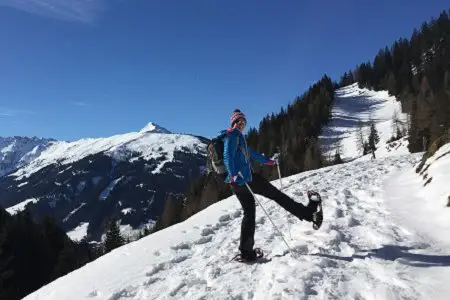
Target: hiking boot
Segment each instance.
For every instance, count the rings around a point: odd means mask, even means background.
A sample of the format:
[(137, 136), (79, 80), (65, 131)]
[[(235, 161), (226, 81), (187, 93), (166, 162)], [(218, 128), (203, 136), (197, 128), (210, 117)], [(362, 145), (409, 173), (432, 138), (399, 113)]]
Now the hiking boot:
[(263, 257), (264, 255), (263, 251), (259, 248), (255, 248), (254, 250), (250, 251), (245, 251), (241, 252), (241, 254), (236, 257), (236, 260), (240, 262), (249, 262), (254, 261)]

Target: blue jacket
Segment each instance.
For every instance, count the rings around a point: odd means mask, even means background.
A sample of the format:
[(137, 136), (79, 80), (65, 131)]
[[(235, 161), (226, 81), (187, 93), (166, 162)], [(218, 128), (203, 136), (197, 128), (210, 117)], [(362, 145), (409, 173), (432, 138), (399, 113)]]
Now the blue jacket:
[[(264, 164), (270, 161), (270, 159), (258, 153), (247, 145), (245, 138), (241, 132), (241, 131), (235, 128), (227, 130), (228, 134), (223, 138), (224, 146), (224, 164), (228, 174), (224, 182), (230, 182), (232, 176), (238, 176), (237, 182), (240, 186), (252, 180), (252, 171), (250, 159), (257, 161)], [(244, 178), (243, 178), (237, 174), (241, 172)]]

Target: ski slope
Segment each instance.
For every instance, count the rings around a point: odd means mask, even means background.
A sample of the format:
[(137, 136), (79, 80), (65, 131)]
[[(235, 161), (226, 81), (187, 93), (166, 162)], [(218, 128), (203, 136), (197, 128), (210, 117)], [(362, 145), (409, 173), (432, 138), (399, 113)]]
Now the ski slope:
[[(25, 298), (46, 300), (73, 299), (106, 299), (110, 300), (129, 299), (449, 299), (450, 255), (444, 236), (450, 236), (450, 231), (433, 234), (433, 228), (450, 229), (450, 208), (446, 209), (439, 199), (428, 199), (419, 175), (413, 171), (421, 156), (408, 154), (367, 161), (357, 161), (303, 173), (283, 179), (285, 192), (299, 202), (306, 203), (306, 190), (313, 189), (323, 194), (324, 222), (320, 230), (314, 231), (310, 223), (300, 221), (288, 214), (271, 200), (259, 197), (270, 216), (284, 234), (292, 250), (288, 250), (261, 209), (257, 206), (256, 246), (264, 248), (267, 259), (253, 264), (243, 264), (229, 261), (237, 252), (242, 214), (238, 200), (233, 196), (207, 208), (184, 222), (117, 249), (80, 269), (60, 278)], [(441, 171), (450, 169), (450, 154), (430, 168), (439, 184), (433, 188), (445, 192), (442, 180), (450, 181), (450, 174)], [(434, 210), (441, 212), (438, 221), (424, 207), (439, 207)], [(414, 206), (408, 205), (414, 199)], [(276, 180), (273, 185), (280, 187)], [(439, 221), (445, 223), (437, 227)]]
[(345, 161), (349, 161), (361, 156), (362, 154), (357, 145), (357, 133), (358, 123), (361, 122), (364, 139), (368, 140), (371, 119), (374, 123), (380, 137), (380, 141), (377, 145), (376, 157), (384, 157), (396, 155), (403, 155), (408, 153), (408, 144), (406, 139), (402, 139), (393, 146), (386, 143), (393, 136), (393, 117), (396, 113), (399, 121), (406, 125), (407, 114), (401, 113), (401, 105), (394, 96), (390, 96), (387, 91), (375, 91), (363, 88), (359, 88), (357, 83), (351, 85), (336, 90), (333, 105), (331, 122), (324, 127), (322, 133), (319, 137), (320, 142), (325, 154), (333, 156), (338, 148), (340, 148), (341, 158)]

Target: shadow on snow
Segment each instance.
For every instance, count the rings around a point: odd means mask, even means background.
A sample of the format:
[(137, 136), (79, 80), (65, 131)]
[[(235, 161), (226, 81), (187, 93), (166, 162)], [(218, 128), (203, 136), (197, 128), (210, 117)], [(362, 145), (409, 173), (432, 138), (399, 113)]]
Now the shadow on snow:
[(323, 253), (311, 254), (310, 255), (339, 260), (351, 262), (356, 259), (376, 258), (391, 261), (396, 261), (403, 264), (418, 267), (443, 267), (450, 266), (450, 255), (421, 254), (411, 253), (408, 250), (415, 250), (411, 247), (391, 245), (385, 245), (382, 247), (377, 249), (373, 249), (363, 255), (359, 254), (355, 254), (349, 257), (332, 255)]

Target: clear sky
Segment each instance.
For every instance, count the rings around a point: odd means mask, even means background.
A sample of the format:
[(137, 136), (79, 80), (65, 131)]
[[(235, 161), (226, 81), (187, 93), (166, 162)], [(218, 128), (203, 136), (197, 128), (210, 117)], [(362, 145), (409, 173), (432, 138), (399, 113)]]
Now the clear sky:
[(152, 121), (174, 132), (186, 132), (210, 137), (228, 125), (229, 117), (233, 109), (240, 108), (247, 114), (250, 126), (256, 126), (266, 113), (277, 112), (326, 73), (336, 80), (346, 71), (359, 63), (373, 59), (379, 48), (390, 45), (399, 37), (410, 37), (413, 29), (450, 6), (448, 1), (428, 0), (393, 1), (389, 0), (368, 1), (346, 0), (334, 1), (266, 0), (0, 0), (0, 136), (23, 135), (73, 140), (85, 137), (102, 137), (138, 130)]

